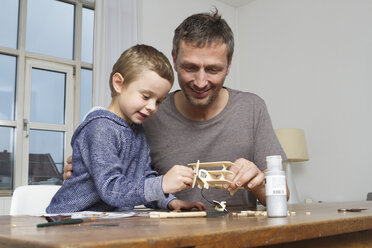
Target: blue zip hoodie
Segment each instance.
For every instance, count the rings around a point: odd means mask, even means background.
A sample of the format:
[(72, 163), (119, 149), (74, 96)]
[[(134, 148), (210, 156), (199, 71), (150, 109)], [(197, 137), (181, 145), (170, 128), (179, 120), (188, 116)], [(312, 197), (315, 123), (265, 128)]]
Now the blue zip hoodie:
[(143, 127), (137, 124), (129, 125), (126, 121), (107, 110), (100, 108), (90, 112), (74, 133), (71, 143), (73, 150), (72, 160), (73, 166), (73, 172), (71, 178), (66, 180), (60, 189), (55, 195), (46, 210), (47, 213), (64, 213), (80, 211), (119, 211), (132, 210), (134, 206), (143, 204), (148, 207), (167, 209), (170, 201), (176, 198), (172, 194), (164, 194), (162, 187), (162, 176), (157, 176), (156, 172), (151, 169), (150, 149), (146, 139)]

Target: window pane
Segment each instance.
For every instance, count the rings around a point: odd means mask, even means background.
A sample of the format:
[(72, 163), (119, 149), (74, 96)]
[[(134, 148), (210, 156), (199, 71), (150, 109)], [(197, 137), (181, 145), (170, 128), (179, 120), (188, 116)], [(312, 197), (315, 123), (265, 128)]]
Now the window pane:
[(0, 190), (8, 190), (12, 189), (12, 181), (13, 161), (13, 147), (14, 128), (2, 127), (0, 127), (0, 182)]
[(30, 130), (29, 158), (29, 184), (62, 184), (63, 157), (64, 155), (64, 132), (46, 131), (34, 130)]
[(82, 49), (82, 53), (81, 58), (83, 62), (92, 63), (93, 45), (93, 37), (94, 17), (94, 11), (90, 9), (84, 8), (83, 7), (82, 14), (82, 46), (81, 44)]
[(69, 59), (73, 58), (74, 27), (74, 5), (58, 1), (44, 0), (27, 0), (27, 11), (26, 38), (26, 50), (32, 52)]
[(17, 43), (18, 21), (18, 13), (19, 1), (15, 0), (1, 0), (0, 15), (0, 46), (2, 46), (15, 49), (17, 48)]
[(0, 120), (14, 120), (15, 112), (15, 95), (16, 73), (16, 57), (12, 56), (8, 56), (0, 54)]
[(57, 124), (64, 124), (65, 102), (65, 81), (66, 77), (65, 73), (49, 71), (40, 69), (33, 68), (32, 71), (31, 94), (30, 119), (33, 122), (41, 122)]
[(80, 121), (82, 121), (84, 117), (92, 107), (92, 71), (87, 69), (82, 69), (81, 72), (81, 82), (80, 101)]

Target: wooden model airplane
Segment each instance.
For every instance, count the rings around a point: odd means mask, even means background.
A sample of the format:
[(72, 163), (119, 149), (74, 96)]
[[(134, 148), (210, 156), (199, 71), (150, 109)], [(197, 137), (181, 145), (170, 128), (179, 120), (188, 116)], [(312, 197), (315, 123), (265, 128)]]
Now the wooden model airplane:
[[(204, 188), (208, 189), (210, 186), (215, 188), (224, 189), (224, 184), (230, 184), (231, 182), (224, 177), (227, 175), (234, 173), (226, 169), (234, 164), (229, 161), (210, 162), (200, 163), (198, 159), (197, 163), (191, 163), (187, 166), (192, 166), (194, 170), (194, 175), (192, 187), (194, 187), (196, 183), (200, 189)], [(209, 168), (212, 167), (223, 167), (219, 170), (212, 170), (200, 169), (203, 168)]]
[[(223, 185), (233, 183), (225, 178), (225, 176), (230, 174), (234, 174), (234, 173), (226, 169), (233, 165), (233, 163), (229, 161), (208, 162), (200, 163), (198, 159), (197, 163), (191, 163), (187, 166), (192, 166), (194, 170), (194, 175), (192, 187), (193, 189), (196, 183), (200, 189), (204, 188), (208, 189), (210, 186), (216, 188), (221, 189), (225, 189)], [(199, 169), (202, 168), (209, 168), (212, 167), (223, 167), (219, 170), (213, 170)], [(234, 195), (238, 189), (243, 189), (243, 187), (239, 187), (234, 190), (230, 191), (230, 195)]]

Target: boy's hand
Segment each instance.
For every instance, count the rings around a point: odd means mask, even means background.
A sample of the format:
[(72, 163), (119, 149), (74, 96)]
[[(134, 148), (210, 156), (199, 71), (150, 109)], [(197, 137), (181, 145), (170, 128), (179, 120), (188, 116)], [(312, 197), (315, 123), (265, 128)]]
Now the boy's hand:
[(172, 210), (179, 210), (183, 209), (186, 210), (190, 210), (194, 208), (196, 208), (200, 211), (206, 210), (206, 206), (204, 203), (200, 202), (188, 202), (176, 199), (170, 201), (168, 205), (169, 209)]
[(162, 185), (164, 194), (165, 193), (172, 193), (180, 191), (187, 188), (190, 188), (192, 184), (194, 174), (192, 169), (188, 167), (180, 165), (175, 165), (163, 176), (163, 180)]

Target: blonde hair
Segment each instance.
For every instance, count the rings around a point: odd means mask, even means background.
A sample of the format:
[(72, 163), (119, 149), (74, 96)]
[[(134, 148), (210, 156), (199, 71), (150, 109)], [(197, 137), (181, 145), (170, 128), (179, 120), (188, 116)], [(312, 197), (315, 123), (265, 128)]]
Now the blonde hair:
[(114, 88), (112, 82), (113, 75), (116, 73), (120, 73), (124, 79), (124, 84), (128, 84), (138, 79), (138, 78), (144, 71), (148, 70), (156, 72), (159, 76), (169, 81), (171, 85), (173, 85), (174, 79), (174, 75), (172, 67), (168, 59), (164, 54), (153, 47), (146, 45), (140, 44), (132, 47), (124, 51), (118, 59), (114, 65), (112, 71), (110, 75), (110, 79), (109, 83), (111, 91), (111, 97), (118, 95)]

